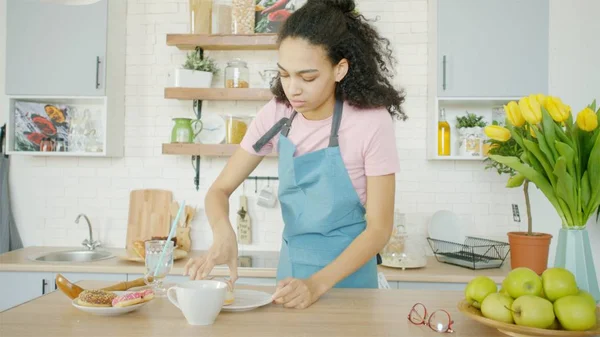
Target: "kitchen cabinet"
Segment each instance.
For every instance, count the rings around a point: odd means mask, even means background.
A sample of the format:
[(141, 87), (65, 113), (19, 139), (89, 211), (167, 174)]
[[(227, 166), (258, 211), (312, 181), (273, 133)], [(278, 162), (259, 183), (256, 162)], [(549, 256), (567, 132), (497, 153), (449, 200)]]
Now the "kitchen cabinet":
[(47, 272), (0, 272), (0, 312), (36, 298), (54, 290), (53, 286), (53, 273)]
[[(125, 63), (127, 10), (126, 1), (116, 1), (100, 0), (91, 4), (79, 5), (62, 4), (57, 1), (19, 0), (7, 0), (6, 43), (6, 62), (5, 91), (8, 97), (8, 104), (0, 109), (7, 112), (7, 138), (6, 145), (8, 154), (34, 156), (121, 157), (124, 151)], [(45, 136), (55, 140), (63, 138), (63, 151), (43, 151), (40, 142)], [(47, 109), (48, 104), (54, 107)]]
[(437, 0), (436, 23), (438, 28), (432, 31), (430, 36), (436, 40), (437, 53), (430, 55), (437, 63), (437, 97), (518, 97), (534, 93), (546, 93), (548, 89), (549, 27), (549, 0)]
[[(0, 272), (0, 311), (2, 311), (31, 300), (48, 293), (56, 290), (57, 288), (55, 280), (58, 273), (46, 272)], [(122, 282), (127, 280), (127, 274), (88, 273), (59, 273), (73, 283), (85, 280), (104, 281), (117, 283)]]
[(105, 96), (106, 81), (105, 76), (106, 72), (107, 50), (108, 0), (103, 0), (87, 5), (71, 5), (35, 0), (7, 0), (6, 81), (6, 93), (10, 95)]

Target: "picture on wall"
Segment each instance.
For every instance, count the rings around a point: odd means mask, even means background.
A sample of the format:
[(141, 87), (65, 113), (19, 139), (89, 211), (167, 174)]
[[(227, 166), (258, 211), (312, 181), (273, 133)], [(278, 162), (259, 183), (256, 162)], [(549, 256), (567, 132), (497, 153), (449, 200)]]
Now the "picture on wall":
[(281, 26), (292, 13), (305, 4), (307, 0), (256, 0), (255, 13), (255, 33), (276, 33), (280, 30)]
[(36, 102), (15, 101), (14, 121), (15, 139), (14, 151), (40, 151), (40, 143), (46, 138), (56, 139), (59, 138), (68, 139), (69, 128), (68, 115), (68, 106), (59, 104), (47, 104)]

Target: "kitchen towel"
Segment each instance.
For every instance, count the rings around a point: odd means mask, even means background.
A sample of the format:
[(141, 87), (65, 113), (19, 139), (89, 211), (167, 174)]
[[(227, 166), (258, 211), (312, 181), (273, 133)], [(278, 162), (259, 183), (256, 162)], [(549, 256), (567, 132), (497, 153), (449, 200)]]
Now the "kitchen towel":
[(5, 153), (6, 124), (0, 128), (0, 254), (21, 248), (24, 248), (16, 226), (10, 205), (9, 182), (9, 176), (10, 158)]

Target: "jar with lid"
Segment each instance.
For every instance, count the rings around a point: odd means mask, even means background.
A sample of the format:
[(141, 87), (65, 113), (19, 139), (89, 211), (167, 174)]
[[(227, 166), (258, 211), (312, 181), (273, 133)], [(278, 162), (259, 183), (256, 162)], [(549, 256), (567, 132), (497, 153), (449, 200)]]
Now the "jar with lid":
[(255, 0), (232, 0), (232, 25), (231, 29), (233, 34), (253, 34), (255, 29)]
[(395, 257), (404, 252), (407, 234), (405, 227), (403, 214), (395, 214), (394, 219), (394, 227), (392, 233), (388, 242), (380, 253), (384, 264), (388, 265), (392, 263), (390, 263)]
[(426, 252), (424, 246), (424, 241), (413, 235), (409, 235), (406, 229), (405, 219), (405, 215), (396, 211), (394, 215), (394, 228), (389, 241), (381, 252), (382, 263), (384, 266), (398, 268), (420, 268), (426, 266)]
[(225, 69), (225, 88), (249, 88), (249, 71), (246, 62), (238, 58), (233, 60), (229, 61)]

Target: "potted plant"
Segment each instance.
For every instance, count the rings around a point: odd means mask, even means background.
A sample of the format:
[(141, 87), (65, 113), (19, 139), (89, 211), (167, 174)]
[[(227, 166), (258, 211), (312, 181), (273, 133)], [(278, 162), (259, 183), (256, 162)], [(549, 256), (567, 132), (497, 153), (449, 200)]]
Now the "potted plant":
[[(562, 222), (558, 238), (556, 257), (553, 266), (567, 268), (575, 275), (578, 285), (584, 290), (590, 292), (597, 302), (600, 301), (600, 293), (586, 224), (591, 216), (595, 215), (600, 205), (600, 136), (600, 109), (596, 110), (596, 101), (581, 110), (574, 123), (570, 107), (562, 102), (558, 97), (546, 96), (539, 94), (521, 98), (518, 103), (513, 101), (505, 107), (508, 122), (504, 134), (509, 134), (523, 151), (520, 157), (512, 155), (490, 155), (489, 158), (511, 168), (538, 187), (555, 209)], [(500, 141), (506, 140), (499, 137), (495, 138)]]
[(466, 112), (466, 116), (457, 116), (456, 125), (457, 131), (459, 135), (459, 156), (482, 157), (482, 145), (483, 129), (486, 125), (486, 122), (484, 121), (482, 116), (478, 116), (472, 113)]
[[(550, 243), (552, 238), (551, 234), (533, 232), (532, 227), (532, 223), (531, 206), (529, 196), (529, 180), (512, 168), (488, 157), (483, 161), (486, 164), (485, 169), (495, 169), (499, 175), (509, 175), (506, 187), (511, 188), (515, 188), (523, 186), (523, 190), (525, 201), (527, 221), (527, 232), (517, 231), (507, 233), (509, 241), (511, 256), (511, 268), (526, 267), (531, 269), (540, 274), (547, 268)], [(511, 157), (517, 158), (523, 163), (520, 158), (523, 156), (523, 150), (511, 135), (509, 130), (501, 126), (495, 120), (491, 126), (486, 126), (484, 131), (489, 140), (486, 142), (490, 145), (488, 155)]]
[(200, 50), (196, 50), (195, 52), (188, 52), (186, 61), (183, 65), (183, 68), (179, 68), (175, 70), (175, 86), (179, 87), (206, 88), (210, 88), (211, 86), (213, 75), (218, 74), (218, 68), (213, 59), (204, 56)]

